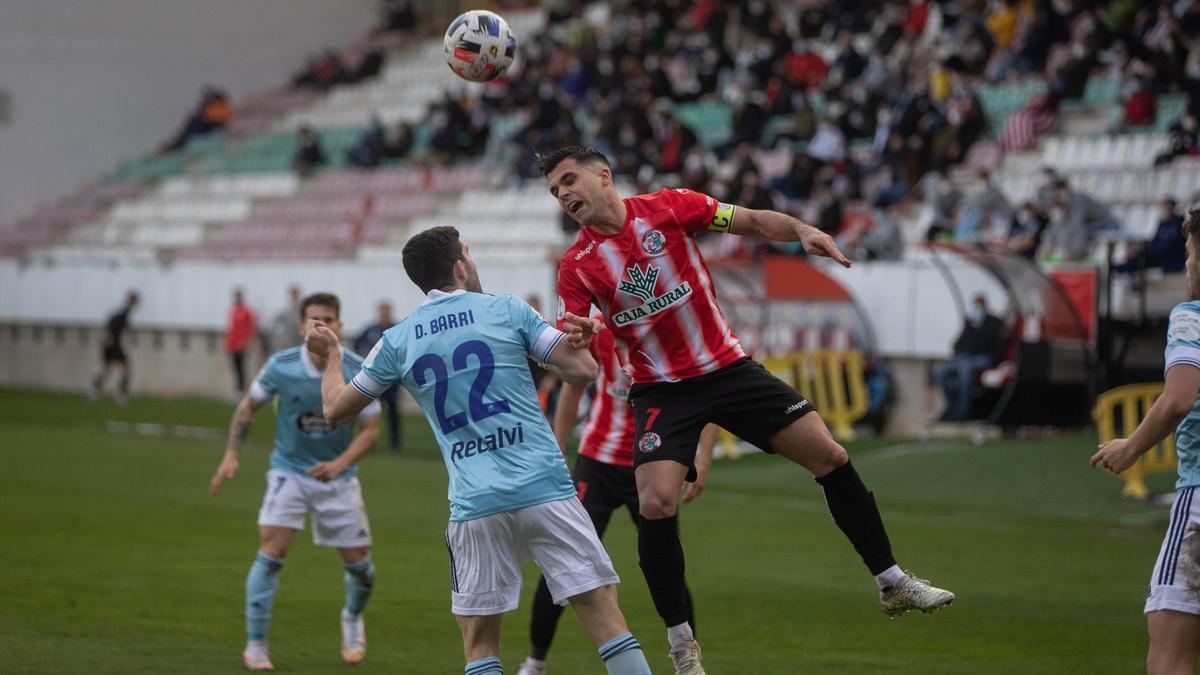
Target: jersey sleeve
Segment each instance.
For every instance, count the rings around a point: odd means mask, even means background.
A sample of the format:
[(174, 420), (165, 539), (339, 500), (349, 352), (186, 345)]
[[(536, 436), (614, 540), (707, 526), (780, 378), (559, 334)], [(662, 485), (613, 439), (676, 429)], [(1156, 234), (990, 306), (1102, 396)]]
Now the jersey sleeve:
[(403, 376), (400, 370), (400, 360), (397, 347), (388, 344), (388, 336), (386, 332), (377, 342), (365, 358), (358, 373), (350, 380), (350, 384), (362, 394), (374, 399), (378, 398), (393, 385), (399, 383)]
[(557, 345), (566, 336), (562, 331), (548, 324), (543, 317), (525, 302), (511, 295), (505, 295), (505, 300), (508, 305), (510, 316), (521, 338), (526, 351), (536, 361), (544, 363)]
[(275, 358), (271, 357), (261, 369), (252, 382), (248, 392), (251, 400), (260, 405), (264, 404), (272, 400), (277, 395), (279, 388), (279, 380)]
[(1200, 307), (1189, 303), (1178, 305), (1171, 313), (1168, 329), (1168, 336), (1164, 372), (1177, 365), (1189, 365), (1200, 369)]
[(662, 191), (662, 197), (674, 212), (679, 225), (685, 232), (694, 233), (703, 230), (728, 233), (732, 225), (735, 206), (723, 203), (706, 194), (684, 189), (672, 189)]
[(564, 326), (565, 313), (569, 313), (582, 317), (589, 316), (593, 302), (591, 293), (587, 289), (576, 273), (574, 267), (569, 266), (565, 261), (559, 268), (557, 288), (559, 296), (556, 320), (556, 326), (561, 330)]

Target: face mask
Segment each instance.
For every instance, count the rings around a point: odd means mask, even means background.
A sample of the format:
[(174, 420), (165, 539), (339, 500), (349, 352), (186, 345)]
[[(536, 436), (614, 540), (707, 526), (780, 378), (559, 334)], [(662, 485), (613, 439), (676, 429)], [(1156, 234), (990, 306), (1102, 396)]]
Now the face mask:
[(973, 324), (981, 323), (985, 317), (985, 313), (984, 309), (978, 306), (972, 306), (967, 312), (967, 319)]

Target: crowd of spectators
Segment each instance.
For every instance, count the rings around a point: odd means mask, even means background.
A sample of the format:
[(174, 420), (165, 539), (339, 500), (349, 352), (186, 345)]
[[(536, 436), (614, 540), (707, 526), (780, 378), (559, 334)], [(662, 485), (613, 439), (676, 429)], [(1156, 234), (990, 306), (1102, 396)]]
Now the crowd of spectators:
[[(753, 208), (775, 208), (799, 215), (829, 232), (864, 258), (893, 259), (903, 254), (905, 207), (923, 200), (931, 215), (926, 239), (986, 246), (1036, 258), (1077, 259), (1088, 256), (1096, 236), (1120, 227), (1108, 206), (1071, 186), (1068, 178), (1047, 170), (1037, 200), (1014, 205), (984, 171), (951, 171), (967, 162), (973, 147), (992, 136), (1004, 152), (1031, 149), (1040, 135), (1057, 124), (1062, 102), (1082, 97), (1091, 77), (1118, 79), (1121, 97), (1107, 126), (1116, 133), (1154, 124), (1161, 94), (1185, 93), (1190, 109), (1170, 130), (1171, 144), (1158, 163), (1200, 153), (1196, 123), (1200, 83), (1200, 0), (1159, 2), (1056, 0), (819, 0), (798, 7), (759, 0), (550, 1), (545, 31), (521, 36), (520, 58), (510, 75), (476, 89), (457, 89), (432, 104), (423, 120), (387, 128), (376, 118), (346, 155), (346, 164), (367, 168), (411, 156), (418, 129), (429, 136), (425, 160), (443, 164), (487, 155), (513, 159), (521, 178), (537, 178), (532, 151), (580, 142), (597, 146), (611, 157), (616, 173), (643, 192), (667, 185), (688, 187)], [(1036, 81), (1041, 88), (996, 129), (979, 97), (982, 85)], [(295, 84), (323, 89), (353, 79), (357, 70), (332, 51), (314, 59)], [(679, 105), (719, 103), (733, 110), (727, 131), (714, 142), (703, 122), (679, 117)], [(415, 17), (407, 0), (384, 0), (380, 32), (414, 30)], [(305, 173), (326, 160), (314, 135), (297, 150), (296, 170)], [(520, 113), (519, 127), (501, 141), (493, 131), (494, 121)]]
[[(1090, 77), (1119, 78), (1121, 93), (1110, 127), (1117, 132), (1154, 123), (1157, 98), (1164, 93), (1183, 92), (1194, 102), (1200, 92), (1200, 3), (1188, 0), (1173, 3), (1077, 2), (1070, 0), (819, 1), (795, 8), (761, 0), (682, 2), (678, 0), (593, 3), (563, 0), (547, 5), (547, 31), (524, 38), (517, 72), (486, 87), (480, 99), (487, 115), (524, 111), (525, 124), (512, 136), (520, 176), (536, 177), (529, 150), (582, 141), (599, 147), (613, 159), (617, 174), (632, 179), (640, 191), (677, 184), (750, 206), (771, 206), (802, 215), (873, 258), (899, 256), (895, 205), (922, 196), (936, 205), (931, 237), (999, 245), (1023, 255), (1080, 258), (1094, 236), (1117, 226), (1109, 209), (1056, 175), (1037, 204), (1013, 205), (985, 176), (963, 196), (948, 175), (990, 131), (1010, 152), (1033, 147), (1038, 135), (1055, 126), (1062, 101), (1081, 98)], [(733, 107), (729, 137), (709, 148), (674, 114), (678, 105), (716, 99)], [(1043, 86), (1000, 128), (993, 129), (977, 92), (983, 84), (1038, 80)], [(1172, 130), (1172, 149), (1161, 161), (1197, 152), (1195, 115), (1189, 113)], [(782, 174), (764, 180), (760, 157), (776, 151), (788, 157)]]

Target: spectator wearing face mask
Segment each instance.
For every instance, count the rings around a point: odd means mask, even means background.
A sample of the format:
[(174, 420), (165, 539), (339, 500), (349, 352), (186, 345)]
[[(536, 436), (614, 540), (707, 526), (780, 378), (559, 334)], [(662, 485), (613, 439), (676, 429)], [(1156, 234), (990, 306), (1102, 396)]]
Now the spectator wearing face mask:
[(1011, 224), (1006, 247), (1008, 252), (1029, 259), (1033, 259), (1040, 244), (1044, 233), (1049, 223), (1048, 219), (1035, 202), (1026, 202), (1020, 206), (1014, 215)]
[(952, 359), (934, 366), (934, 376), (943, 393), (946, 408), (940, 418), (943, 421), (960, 421), (969, 418), (975, 381), (980, 372), (996, 366), (1003, 350), (1004, 324), (1000, 319), (989, 314), (985, 296), (976, 295), (971, 306), (967, 311), (963, 327), (953, 346)]
[(1107, 232), (1117, 232), (1120, 228), (1109, 208), (1091, 196), (1079, 191), (1071, 189), (1066, 179), (1060, 177), (1055, 185), (1054, 204), (1049, 213), (1050, 224), (1045, 233), (1040, 257), (1057, 257), (1067, 260), (1079, 260), (1087, 257), (1099, 234)]
[(1162, 212), (1155, 235), (1150, 240), (1128, 245), (1126, 252), (1127, 262), (1113, 267), (1113, 271), (1129, 273), (1136, 271), (1141, 263), (1148, 269), (1161, 269), (1165, 275), (1184, 272), (1186, 261), (1185, 237), (1182, 230), (1183, 216), (1178, 212), (1177, 203), (1174, 198), (1165, 198), (1161, 204)]

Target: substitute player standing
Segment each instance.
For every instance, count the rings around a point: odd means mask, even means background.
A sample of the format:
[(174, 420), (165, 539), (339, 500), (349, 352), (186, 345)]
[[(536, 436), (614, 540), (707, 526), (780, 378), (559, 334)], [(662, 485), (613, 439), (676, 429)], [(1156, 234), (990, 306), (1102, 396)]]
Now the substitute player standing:
[(1145, 453), (1174, 431), (1178, 464), (1177, 494), (1168, 531), (1153, 569), (1145, 607), (1149, 637), (1147, 670), (1150, 675), (1193, 674), (1200, 659), (1200, 595), (1196, 590), (1196, 580), (1200, 575), (1200, 503), (1195, 503), (1194, 496), (1200, 484), (1200, 209), (1191, 209), (1183, 225), (1187, 250), (1186, 273), (1191, 300), (1175, 307), (1170, 316), (1165, 357), (1165, 383), (1163, 391), (1131, 436), (1102, 444), (1090, 460), (1093, 467), (1099, 464), (1118, 474), (1128, 469)]
[(521, 589), (521, 564), (531, 557), (538, 563), (556, 603), (571, 602), (611, 675), (639, 675), (650, 672), (640, 646), (629, 631), (616, 601), (617, 574), (578, 498), (552, 432), (540, 408), (526, 359), (527, 354), (546, 364), (566, 382), (581, 384), (596, 378), (596, 364), (588, 350), (593, 322), (571, 316), (564, 317), (570, 336), (549, 325), (525, 303), (512, 296), (484, 295), (469, 250), (453, 227), (435, 227), (412, 237), (402, 250), (407, 276), (428, 296), (420, 308), (385, 333), (367, 357), (362, 371), (347, 386), (337, 354), (337, 337), (319, 322), (310, 322), (306, 343), (315, 353), (330, 355), (322, 383), (325, 418), (334, 424), (345, 423), (395, 383), (405, 387), (419, 403), (438, 441), (450, 478), (451, 515), (445, 538), (450, 557), (452, 610), (462, 632), (467, 675), (502, 674), (498, 647), (502, 614), (517, 607)]
[(680, 189), (623, 199), (617, 193), (608, 159), (596, 149), (569, 146), (539, 157), (540, 168), (561, 208), (582, 226), (578, 240), (563, 256), (559, 272), (560, 313), (584, 314), (592, 304), (600, 309), (616, 338), (628, 348), (633, 378), (630, 396), (636, 415), (635, 462), (639, 501), (639, 558), (657, 610), (667, 624), (671, 655), (679, 673), (703, 673), (699, 647), (686, 620), (683, 552), (678, 533), (676, 510), (681, 485), (696, 478), (694, 462), (698, 438), (705, 424), (714, 422), (769, 453), (777, 453), (810, 470), (822, 488), (832, 516), (876, 579), (884, 611), (893, 616), (911, 609), (930, 611), (951, 603), (955, 596), (898, 568), (877, 506), (841, 447), (805, 398), (746, 356), (718, 304), (713, 283), (694, 237), (701, 230), (801, 242), (809, 253), (829, 257), (846, 266), (851, 265), (828, 235), (790, 216), (773, 211), (740, 209), (696, 192)]
[[(355, 464), (378, 439), (380, 406), (376, 401), (360, 412), (361, 430), (356, 436), (352, 426), (336, 428), (322, 416), (321, 375), (326, 366), (326, 357), (299, 345), (272, 355), (239, 404), (232, 421), (226, 453), (210, 483), (210, 495), (217, 495), (223, 482), (234, 477), (239, 465), (239, 451), (249, 433), (255, 411), (278, 396), (276, 435), (267, 478), (267, 488), (259, 514), (260, 548), (246, 580), (246, 621), (248, 642), (243, 654), (244, 665), (251, 670), (273, 670), (267, 646), (267, 635), (280, 572), (296, 531), (303, 530), (306, 516), (311, 513), (314, 544), (337, 548), (344, 564), (345, 603), (341, 613), (341, 656), (349, 664), (363, 661), (366, 643), (363, 613), (375, 582), (375, 569), (369, 551), (371, 536)], [(336, 295), (319, 293), (306, 297), (300, 305), (300, 331), (307, 320), (321, 320), (334, 334), (341, 333), (340, 302)], [(352, 378), (361, 368), (362, 358), (344, 351), (339, 358), (339, 371)]]
[[(593, 337), (591, 350), (599, 365), (599, 373), (595, 383), (595, 392), (580, 443), (573, 475), (578, 496), (593, 523), (599, 537), (603, 538), (613, 512), (623, 507), (627, 508), (636, 528), (638, 513), (637, 490), (633, 466), (634, 415), (628, 399), (630, 381), (625, 369), (629, 362), (625, 349), (617, 347), (611, 331), (601, 326)], [(554, 603), (544, 578), (539, 581), (534, 597), (530, 626), (531, 654), (522, 665), (517, 675), (540, 675), (546, 671), (546, 660), (563, 608)], [(560, 393), (554, 421), (554, 430), (559, 446), (565, 451), (575, 425), (577, 409), (587, 386), (576, 384), (564, 384)], [(686, 504), (702, 492), (718, 429), (711, 425), (702, 433), (701, 446), (696, 459), (698, 478), (686, 488), (684, 498)], [(689, 625), (695, 626), (691, 594), (685, 587)]]

